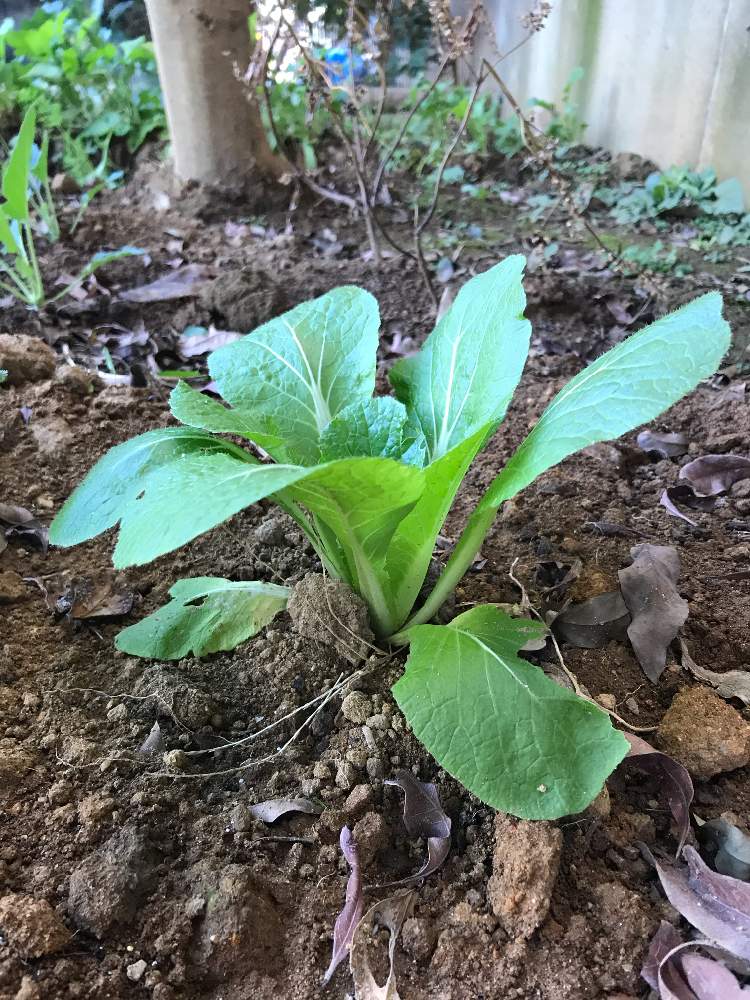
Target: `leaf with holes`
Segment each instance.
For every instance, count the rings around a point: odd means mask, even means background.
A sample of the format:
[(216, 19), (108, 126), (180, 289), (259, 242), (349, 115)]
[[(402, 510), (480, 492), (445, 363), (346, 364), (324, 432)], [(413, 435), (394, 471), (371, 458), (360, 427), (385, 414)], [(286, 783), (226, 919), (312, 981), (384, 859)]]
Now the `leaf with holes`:
[(128, 654), (162, 659), (181, 659), (189, 655), (202, 656), (233, 648), (256, 633), (286, 607), (289, 592), (288, 588), (260, 582), (236, 582), (216, 577), (197, 577), (177, 581), (170, 590), (171, 601), (144, 619), (120, 632), (116, 640), (117, 647)]

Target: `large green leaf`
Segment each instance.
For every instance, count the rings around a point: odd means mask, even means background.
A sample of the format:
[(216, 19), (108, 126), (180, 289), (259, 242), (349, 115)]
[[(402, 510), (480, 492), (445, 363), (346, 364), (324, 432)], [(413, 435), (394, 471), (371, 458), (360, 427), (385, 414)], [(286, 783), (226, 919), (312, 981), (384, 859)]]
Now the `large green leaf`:
[(29, 174), (31, 167), (31, 158), (36, 122), (36, 111), (31, 107), (24, 117), (12, 151), (3, 170), (2, 185), (2, 194), (6, 200), (2, 209), (8, 217), (22, 222), (29, 220), (28, 195)]
[[(190, 387), (186, 382), (180, 381), (170, 394), (170, 409), (176, 419), (188, 426), (212, 432), (234, 434), (253, 440), (253, 428), (241, 411), (227, 407), (217, 400), (204, 393)], [(257, 444), (264, 444), (256, 439)], [(275, 443), (280, 443), (278, 438)]]
[(488, 604), (464, 613), (447, 626), (420, 625), (410, 630), (411, 648), (404, 675), (392, 688), (395, 697), (414, 733), (439, 763), (480, 799), (498, 809), (529, 819), (550, 819), (581, 811), (596, 797), (608, 775), (626, 755), (630, 746), (602, 710), (549, 680), (541, 670), (516, 655), (521, 646), (544, 631), (538, 623), (511, 618), (494, 606)]
[(112, 449), (101, 458), (63, 506), (50, 527), (50, 542), (55, 545), (70, 546), (95, 536), (113, 526), (119, 521), (128, 505), (139, 494), (145, 479), (155, 468), (190, 454), (206, 455), (220, 450), (244, 458), (244, 453), (233, 445), (192, 428), (162, 428), (138, 436)]
[(493, 483), (480, 505), (496, 507), (516, 494), (543, 472), (571, 454), (594, 443), (615, 438), (656, 417), (715, 372), (730, 343), (730, 327), (722, 317), (722, 298), (718, 292), (711, 292), (692, 301), (635, 334), (603, 355), (572, 379), (551, 402), (534, 428)]
[(399, 525), (390, 543), (386, 557), (392, 618), (392, 631), (396, 630), (406, 619), (412, 609), (427, 574), (437, 538), (466, 472), (494, 425), (488, 424), (451, 450), (445, 455), (425, 468), (425, 489), (419, 501)]
[(521, 280), (525, 262), (524, 256), (514, 255), (466, 283), (461, 289), (448, 313), (442, 318), (417, 355), (401, 360), (393, 367), (389, 376), (398, 397), (417, 415), (427, 442), (431, 462), (436, 460), (487, 424), (501, 421), (518, 382), (527, 356), (531, 326), (522, 316), (526, 300)]
[(356, 456), (389, 457), (421, 467), (426, 459), (426, 441), (415, 419), (410, 419), (403, 404), (389, 395), (351, 404), (343, 409), (324, 430), (321, 436), (322, 457), (324, 461)]
[(223, 397), (243, 413), (258, 440), (280, 439), (284, 444), (270, 450), (275, 460), (311, 466), (320, 460), (320, 435), (334, 417), (345, 407), (354, 402), (367, 400), (373, 394), (379, 322), (378, 303), (367, 291), (347, 285), (305, 303), (263, 325), (247, 336), (214, 352), (209, 359), (209, 370)]
[(350, 585), (363, 597), (370, 607), (374, 627), (378, 634), (387, 634), (392, 630), (389, 582), (385, 566), (385, 558), (389, 543), (402, 521), (422, 495), (425, 484), (425, 470), (386, 458), (363, 457), (339, 460), (320, 467), (281, 493), (282, 499), (295, 501), (314, 513), (317, 523), (327, 529), (321, 534), (328, 549), (334, 548), (334, 563), (340, 567)]
[(116, 568), (143, 564), (177, 548), (226, 520), (246, 507), (308, 475), (310, 471), (300, 466), (259, 464), (248, 456), (242, 459), (223, 451), (210, 454), (188, 454), (150, 472), (142, 481), (137, 496), (131, 495), (121, 517), (119, 538), (112, 559)]
[(234, 582), (214, 576), (178, 580), (170, 590), (171, 601), (146, 618), (120, 632), (116, 640), (117, 647), (128, 654), (161, 659), (180, 659), (190, 654), (200, 656), (233, 648), (257, 632), (285, 608), (290, 591), (284, 587), (258, 582)]

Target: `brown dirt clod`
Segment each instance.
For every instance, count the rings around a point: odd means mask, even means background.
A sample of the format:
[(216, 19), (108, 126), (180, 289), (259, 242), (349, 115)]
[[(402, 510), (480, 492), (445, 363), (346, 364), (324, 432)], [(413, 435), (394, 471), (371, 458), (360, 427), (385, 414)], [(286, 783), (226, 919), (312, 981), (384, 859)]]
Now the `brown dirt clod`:
[(495, 847), (493, 859), (493, 873), (489, 881), (487, 892), (492, 909), (505, 930), (514, 937), (528, 938), (539, 928), (547, 916), (560, 865), (562, 846), (562, 833), (553, 823), (518, 820), (499, 812), (495, 818)]
[(659, 748), (682, 763), (694, 778), (705, 780), (723, 772), (731, 771), (750, 763), (750, 726), (737, 711), (720, 698), (717, 694), (705, 687), (694, 687), (678, 693), (661, 721), (657, 732)]

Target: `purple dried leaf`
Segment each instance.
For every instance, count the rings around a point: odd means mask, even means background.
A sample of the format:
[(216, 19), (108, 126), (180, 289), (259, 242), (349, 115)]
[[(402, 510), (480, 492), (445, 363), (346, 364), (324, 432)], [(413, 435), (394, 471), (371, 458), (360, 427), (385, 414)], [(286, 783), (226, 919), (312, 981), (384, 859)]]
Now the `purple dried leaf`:
[(668, 755), (656, 750), (644, 740), (634, 734), (623, 733), (631, 746), (628, 756), (624, 760), (622, 766), (634, 766), (656, 777), (660, 782), (660, 787), (667, 799), (668, 805), (677, 825), (678, 835), (678, 843), (677, 856), (681, 852), (690, 829), (690, 806), (693, 800), (694, 790), (691, 777), (685, 767)]
[(673, 925), (666, 921), (662, 920), (659, 928), (651, 941), (647, 957), (639, 975), (654, 989), (658, 989), (659, 970), (667, 955), (684, 942), (682, 937)]
[(209, 271), (206, 266), (199, 264), (190, 264), (165, 274), (151, 283), (121, 292), (119, 297), (123, 300), (133, 302), (144, 303), (173, 300), (196, 296), (200, 290), (200, 286), (209, 276)]
[(697, 1000), (747, 1000), (748, 988), (742, 989), (733, 973), (718, 961), (698, 954), (693, 951), (688, 951), (681, 956), (681, 966), (689, 988)]
[(668, 488), (663, 490), (658, 503), (665, 508), (669, 514), (685, 521), (693, 526), (697, 526), (697, 522), (681, 512), (674, 503), (671, 495), (672, 491)]
[(713, 454), (700, 457), (688, 463), (680, 469), (679, 478), (688, 482), (698, 496), (714, 496), (730, 489), (735, 482), (750, 477), (750, 458), (732, 454)]
[(653, 683), (657, 682), (666, 665), (667, 650), (688, 615), (688, 603), (679, 596), (676, 586), (680, 571), (679, 557), (674, 547), (646, 544), (631, 547), (632, 565), (618, 572), (623, 597), (632, 617), (627, 632), (637, 658), (644, 672)]
[(350, 867), (350, 872), (347, 884), (345, 904), (334, 925), (332, 958), (322, 983), (328, 983), (339, 965), (349, 952), (355, 932), (362, 918), (364, 907), (361, 872), (357, 847), (352, 831), (345, 825), (340, 832), (340, 847)]
[(667, 897), (672, 905), (696, 928), (712, 941), (738, 958), (750, 960), (750, 884), (712, 871), (708, 867), (694, 848), (687, 846), (682, 849), (688, 867), (674, 863), (652, 859)]
[(291, 812), (298, 812), (317, 815), (322, 811), (322, 806), (306, 798), (276, 798), (250, 806), (249, 811), (252, 816), (267, 824), (271, 824), (283, 816)]
[(414, 874), (402, 879), (368, 888), (379, 890), (397, 888), (405, 888), (416, 884), (428, 877), (441, 867), (449, 854), (451, 845), (451, 838), (430, 837), (428, 841), (428, 856), (423, 866)]
[(619, 590), (614, 592), (598, 595), (578, 604), (571, 605), (555, 618), (552, 628), (558, 638), (578, 648), (601, 648), (614, 639), (625, 640), (631, 619), (630, 614)]
[(685, 455), (688, 450), (688, 439), (684, 433), (657, 433), (646, 430), (637, 435), (637, 445), (645, 452), (651, 454), (656, 454), (659, 458), (668, 459)]
[(418, 780), (410, 771), (403, 769), (396, 772), (394, 780), (385, 781), (385, 784), (399, 786), (404, 793), (404, 824), (410, 836), (432, 838), (450, 838), (451, 822), (441, 805), (435, 784)]

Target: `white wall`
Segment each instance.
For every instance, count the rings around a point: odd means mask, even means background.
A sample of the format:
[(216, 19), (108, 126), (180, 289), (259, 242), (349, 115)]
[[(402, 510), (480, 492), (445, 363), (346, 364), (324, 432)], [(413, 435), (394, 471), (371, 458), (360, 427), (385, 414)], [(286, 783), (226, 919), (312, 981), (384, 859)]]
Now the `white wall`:
[[(553, 12), (544, 29), (497, 67), (511, 90), (523, 105), (529, 98), (558, 99), (571, 69), (581, 65), (586, 76), (575, 87), (583, 118), (588, 124), (587, 141), (613, 150), (639, 153), (665, 168), (672, 164), (715, 167), (720, 177), (738, 176), (750, 201), (750, 0), (553, 0)], [(533, 4), (533, 0), (486, 0), (488, 12), (494, 23), (500, 52), (507, 51), (525, 35), (519, 19)], [(484, 42), (484, 51), (491, 59), (489, 46)]]

